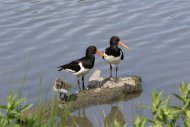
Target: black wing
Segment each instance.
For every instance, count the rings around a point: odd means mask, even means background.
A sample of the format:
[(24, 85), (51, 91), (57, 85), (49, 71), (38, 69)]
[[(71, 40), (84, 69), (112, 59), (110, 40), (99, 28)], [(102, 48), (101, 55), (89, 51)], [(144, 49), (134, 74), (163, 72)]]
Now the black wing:
[(120, 49), (121, 56), (121, 60), (125, 59), (124, 58), (124, 54), (122, 50)]
[(75, 72), (78, 72), (81, 68), (79, 65), (80, 60), (84, 58), (82, 58), (71, 62), (68, 64), (62, 65), (56, 68), (58, 68), (58, 71), (60, 71), (64, 70), (69, 69)]

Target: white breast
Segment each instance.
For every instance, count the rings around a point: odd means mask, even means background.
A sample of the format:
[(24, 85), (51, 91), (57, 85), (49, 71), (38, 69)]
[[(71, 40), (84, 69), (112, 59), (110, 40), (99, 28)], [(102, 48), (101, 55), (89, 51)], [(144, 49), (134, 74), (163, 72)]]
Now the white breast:
[(68, 90), (64, 89), (65, 88), (57, 89), (54, 84), (53, 90), (56, 92), (64, 93), (68, 93)]
[[(106, 55), (108, 56), (103, 58), (109, 63), (112, 64), (116, 64), (116, 65), (120, 63), (121, 59), (122, 52), (120, 52), (120, 56), (116, 57), (115, 57), (111, 55)], [(104, 54), (105, 54), (105, 53), (104, 52)]]
[(79, 77), (86, 74), (90, 71), (90, 69), (86, 69), (83, 67), (81, 62), (80, 61), (79, 65), (81, 69), (77, 72), (73, 74), (78, 77)]

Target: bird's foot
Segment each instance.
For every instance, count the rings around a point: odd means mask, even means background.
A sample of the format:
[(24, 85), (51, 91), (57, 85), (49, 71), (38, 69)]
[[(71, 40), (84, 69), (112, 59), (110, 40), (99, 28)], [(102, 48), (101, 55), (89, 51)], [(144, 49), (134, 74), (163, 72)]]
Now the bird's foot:
[(84, 86), (83, 85), (83, 89), (81, 90), (85, 91), (83, 90), (88, 90), (88, 88)]
[(80, 89), (79, 94), (80, 92), (87, 93), (85, 92), (89, 89), (85, 87), (82, 88), (84, 89)]
[(115, 77), (114, 80), (116, 82), (120, 81), (119, 80), (119, 77)]
[(80, 90), (79, 93), (85, 93), (86, 95), (87, 91), (88, 90)]
[(113, 78), (113, 76), (111, 75), (107, 78), (110, 80), (114, 79)]

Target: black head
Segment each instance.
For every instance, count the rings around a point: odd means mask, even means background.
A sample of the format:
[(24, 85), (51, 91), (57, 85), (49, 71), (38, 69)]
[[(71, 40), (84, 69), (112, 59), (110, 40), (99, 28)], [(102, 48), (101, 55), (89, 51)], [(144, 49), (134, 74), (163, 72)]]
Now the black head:
[(113, 36), (112, 38), (111, 36), (110, 43), (110, 47), (114, 49), (117, 49), (118, 48), (118, 44), (119, 44), (124, 47), (128, 49), (130, 48), (122, 42), (121, 42), (119, 37), (115, 36)]
[(90, 58), (94, 58), (94, 54), (95, 54), (106, 57), (108, 56), (105, 56), (102, 52), (98, 51), (96, 47), (94, 46), (89, 46), (86, 50), (86, 57)]
[(86, 50), (86, 56), (89, 56), (90, 57), (94, 55), (95, 53), (96, 55), (97, 48), (94, 46), (89, 46)]
[(113, 36), (112, 38), (111, 36), (110, 43), (111, 48), (113, 46), (117, 46), (118, 44), (119, 41), (120, 43), (120, 38), (116, 36)]

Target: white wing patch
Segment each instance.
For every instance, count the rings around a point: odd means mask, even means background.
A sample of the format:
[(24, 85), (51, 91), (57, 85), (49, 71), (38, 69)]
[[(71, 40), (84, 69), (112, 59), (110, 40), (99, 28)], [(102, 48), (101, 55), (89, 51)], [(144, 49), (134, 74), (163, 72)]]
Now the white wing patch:
[(70, 69), (65, 69), (65, 71), (73, 73), (75, 73), (75, 71)]
[(67, 90), (63, 88), (59, 88), (61, 89), (57, 88), (56, 87), (54, 84), (53, 90), (56, 92), (65, 93), (65, 94), (68, 93), (68, 90)]
[(68, 90), (62, 88), (62, 89), (59, 90), (59, 92), (64, 93), (68, 93)]

